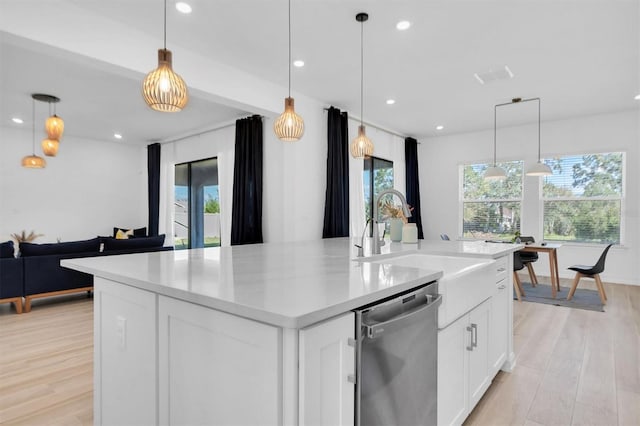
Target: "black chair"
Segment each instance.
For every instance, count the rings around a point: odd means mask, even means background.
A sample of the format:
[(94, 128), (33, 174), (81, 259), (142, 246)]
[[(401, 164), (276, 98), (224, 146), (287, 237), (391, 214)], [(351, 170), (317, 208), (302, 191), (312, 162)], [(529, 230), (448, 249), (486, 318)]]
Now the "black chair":
[(440, 234), (440, 238), (443, 240), (449, 241), (450, 239), (448, 235), (446, 234)]
[(513, 280), (514, 288), (518, 301), (522, 301), (521, 297), (525, 295), (523, 289), (522, 284), (517, 273), (517, 271), (524, 269), (524, 264), (521, 258), (521, 252), (514, 252), (513, 263)]
[[(534, 252), (520, 252), (520, 256), (525, 267), (526, 266), (529, 274), (532, 286), (535, 287), (538, 282), (537, 277), (533, 268), (532, 263), (538, 261), (538, 253)], [(535, 243), (535, 240), (533, 236), (520, 236), (520, 242), (526, 244), (531, 243)]]
[(582, 277), (592, 278), (594, 279), (603, 305), (606, 304), (607, 299), (603, 284), (600, 278), (600, 273), (604, 272), (606, 256), (609, 250), (613, 244), (609, 244), (602, 253), (596, 264), (592, 266), (576, 265), (567, 268), (576, 272), (576, 275), (573, 281), (572, 286), (567, 296), (567, 300), (571, 300), (577, 288), (579, 282)]

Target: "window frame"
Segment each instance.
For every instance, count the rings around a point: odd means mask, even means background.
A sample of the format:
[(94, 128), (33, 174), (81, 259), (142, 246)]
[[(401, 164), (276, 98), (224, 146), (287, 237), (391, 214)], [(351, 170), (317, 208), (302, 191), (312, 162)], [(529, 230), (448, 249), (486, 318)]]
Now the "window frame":
[(609, 242), (605, 241), (598, 242), (594, 241), (570, 240), (547, 239), (545, 235), (545, 202), (564, 201), (574, 201), (578, 202), (585, 201), (620, 201), (619, 242), (613, 243), (622, 247), (625, 243), (626, 218), (624, 213), (626, 204), (626, 195), (627, 187), (626, 183), (627, 165), (627, 153), (623, 150), (613, 150), (605, 152), (583, 152), (559, 155), (540, 159), (543, 163), (548, 160), (554, 160), (567, 157), (582, 157), (592, 155), (621, 154), (621, 192), (619, 196), (601, 196), (587, 197), (579, 196), (545, 197), (544, 190), (544, 185), (546, 177), (539, 179), (539, 197), (538, 201), (539, 209), (539, 228), (541, 237), (545, 240), (561, 243), (567, 245), (598, 246), (609, 244)]
[[(488, 167), (493, 166), (493, 161), (485, 162), (479, 162), (459, 163), (458, 168), (458, 188), (459, 192), (458, 215), (458, 238), (465, 240), (478, 240), (473, 235), (469, 236), (464, 236), (464, 215), (466, 203), (519, 203), (519, 209), (520, 223), (517, 232), (522, 229), (522, 221), (524, 217), (522, 209), (524, 202), (525, 188), (524, 179), (525, 175), (524, 170), (524, 160), (516, 159), (512, 160), (505, 160), (495, 163), (500, 166), (507, 163), (520, 163), (520, 198), (494, 198), (472, 199), (466, 199), (464, 186), (465, 168), (468, 166), (483, 166)], [(496, 238), (501, 238), (498, 234)]]

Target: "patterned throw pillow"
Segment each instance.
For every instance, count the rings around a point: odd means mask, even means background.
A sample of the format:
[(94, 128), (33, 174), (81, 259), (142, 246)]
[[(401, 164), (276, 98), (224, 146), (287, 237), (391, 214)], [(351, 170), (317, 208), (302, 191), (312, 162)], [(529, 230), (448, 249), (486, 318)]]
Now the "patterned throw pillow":
[(134, 235), (133, 229), (127, 230), (118, 229), (115, 236), (116, 239), (128, 239), (129, 237)]

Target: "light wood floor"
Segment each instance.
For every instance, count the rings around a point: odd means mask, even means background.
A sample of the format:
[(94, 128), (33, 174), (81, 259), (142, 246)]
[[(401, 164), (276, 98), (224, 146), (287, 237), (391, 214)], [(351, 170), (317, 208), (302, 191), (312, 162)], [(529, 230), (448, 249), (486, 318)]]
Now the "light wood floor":
[[(640, 425), (640, 286), (605, 285), (609, 301), (605, 313), (571, 309), (541, 304), (514, 302), (514, 334), (517, 363), (514, 373), (500, 373), (464, 425)], [(91, 425), (93, 420), (92, 398), (93, 394), (92, 360), (93, 342), (92, 300), (82, 294), (35, 301), (31, 313), (19, 315), (7, 304), (0, 305), (0, 425)]]

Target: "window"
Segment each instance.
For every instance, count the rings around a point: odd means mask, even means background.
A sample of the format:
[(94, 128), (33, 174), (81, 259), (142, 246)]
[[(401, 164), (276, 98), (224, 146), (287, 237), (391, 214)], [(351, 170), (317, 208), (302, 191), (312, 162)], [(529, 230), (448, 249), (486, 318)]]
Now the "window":
[(218, 184), (217, 158), (212, 158), (188, 163), (176, 164), (175, 169), (175, 221), (174, 225), (175, 231), (175, 238), (174, 245), (175, 249), (194, 248), (220, 246), (220, 210)]
[(461, 166), (462, 170), (462, 185), (463, 237), (468, 237), (486, 239), (512, 239), (516, 232), (519, 232), (521, 217), (523, 162), (519, 161), (498, 163), (497, 165), (505, 170), (508, 178), (502, 181), (488, 181), (484, 179), (485, 170), (493, 164), (477, 164)]
[(543, 184), (544, 221), (543, 226), (544, 240), (554, 240), (599, 243), (609, 242), (620, 243), (621, 212), (624, 195), (623, 180), (624, 154), (618, 152), (567, 156), (543, 160), (553, 171), (553, 175), (545, 177)]
[[(364, 160), (364, 172), (363, 176), (364, 188), (365, 215), (366, 219), (372, 217), (373, 211), (373, 205), (376, 198), (380, 192), (386, 189), (392, 189), (394, 185), (394, 181), (393, 162), (375, 157), (369, 157)], [(392, 200), (393, 196), (389, 193), (381, 201), (388, 199)], [(378, 220), (382, 220), (382, 216), (379, 210)]]

